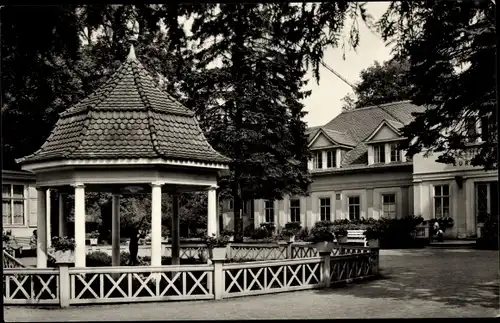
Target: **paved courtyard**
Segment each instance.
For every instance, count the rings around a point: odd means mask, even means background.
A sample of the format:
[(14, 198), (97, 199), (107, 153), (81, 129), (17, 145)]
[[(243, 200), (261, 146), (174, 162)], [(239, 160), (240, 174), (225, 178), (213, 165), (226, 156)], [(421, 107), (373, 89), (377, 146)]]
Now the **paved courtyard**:
[(91, 306), (75, 306), (68, 309), (47, 308), (39, 309), (24, 307), (5, 307), (4, 312), (5, 321), (113, 321), (218, 319), (316, 319), (343, 318), (424, 318), (447, 317), (493, 317), (499, 314), (499, 280), (498, 273), (499, 259), (497, 251), (488, 251), (457, 249), (421, 249), (417, 250), (381, 250), (380, 267), (384, 277), (380, 280), (364, 282), (325, 290), (316, 290), (260, 296), (247, 297), (216, 301), (172, 302)]

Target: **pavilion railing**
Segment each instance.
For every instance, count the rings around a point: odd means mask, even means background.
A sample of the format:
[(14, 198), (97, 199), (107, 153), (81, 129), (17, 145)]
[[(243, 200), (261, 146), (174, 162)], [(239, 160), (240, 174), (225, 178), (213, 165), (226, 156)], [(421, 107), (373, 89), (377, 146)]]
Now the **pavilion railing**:
[(5, 268), (3, 276), (4, 292), (4, 305), (23, 304), (58, 304), (62, 307), (67, 307), (73, 304), (86, 304), (186, 300), (216, 299), (329, 287), (333, 284), (375, 277), (378, 273), (378, 248), (358, 253), (337, 255), (323, 254), (317, 257), (255, 261), (233, 263), (228, 259), (212, 259), (212, 264), (151, 267), (147, 266), (135, 267), (110, 267), (80, 268), (70, 267), (66, 264), (59, 264), (59, 268), (40, 269), (36, 268)]
[[(258, 261), (269, 260), (306, 258), (319, 256), (318, 255), (315, 245), (307, 242), (295, 242), (290, 244), (274, 243), (230, 243), (227, 248), (227, 255), (228, 259), (237, 261), (254, 260)], [(205, 244), (199, 243), (186, 243), (180, 245), (180, 259), (186, 259), (191, 258), (198, 259), (202, 258), (207, 260), (208, 256), (208, 250)], [(353, 254), (369, 252), (371, 248), (362, 246), (350, 245), (336, 245), (332, 252), (332, 256), (347, 254)], [(173, 247), (169, 244), (162, 244), (162, 256), (171, 257)], [(90, 250), (106, 252), (111, 255), (111, 246), (97, 246)], [(139, 256), (151, 256), (150, 249), (146, 251), (139, 250)], [(123, 252), (128, 249), (122, 248)]]
[(27, 266), (8, 253), (7, 251), (3, 250), (3, 254), (2, 258), (3, 262), (3, 268), (26, 268)]

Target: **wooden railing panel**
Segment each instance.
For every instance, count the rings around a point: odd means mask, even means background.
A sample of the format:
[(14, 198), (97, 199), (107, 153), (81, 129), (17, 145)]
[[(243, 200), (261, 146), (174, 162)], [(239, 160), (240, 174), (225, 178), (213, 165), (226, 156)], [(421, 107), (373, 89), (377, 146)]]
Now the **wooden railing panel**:
[(179, 300), (213, 299), (213, 287), (209, 280), (213, 270), (213, 266), (201, 265), (192, 265), (190, 266), (170, 266), (142, 268), (138, 267), (84, 268), (70, 268), (71, 293), (70, 304), (117, 303), (128, 302)]
[(56, 269), (19, 268), (4, 268), (3, 277), (3, 288), (4, 304), (8, 305), (13, 304), (59, 304), (59, 271)]
[(344, 282), (351, 282), (358, 279), (363, 279), (373, 277), (377, 272), (378, 260), (376, 251), (372, 253), (366, 253), (347, 255), (339, 256), (330, 258), (330, 279), (332, 284)]
[(223, 268), (224, 286), (224, 298), (229, 297), (264, 294), (317, 288), (321, 286), (322, 276), (322, 258), (308, 258), (310, 259), (279, 260), (264, 262), (252, 262), (236, 264), (224, 264)]

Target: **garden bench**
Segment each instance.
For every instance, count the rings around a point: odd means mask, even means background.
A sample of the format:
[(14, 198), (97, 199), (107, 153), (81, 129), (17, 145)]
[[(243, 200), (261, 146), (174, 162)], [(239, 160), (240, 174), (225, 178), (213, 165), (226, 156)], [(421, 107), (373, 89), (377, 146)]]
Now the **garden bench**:
[(364, 234), (365, 230), (347, 230), (347, 242), (350, 243), (363, 243), (364, 247), (368, 246), (367, 245), (367, 241), (366, 238)]

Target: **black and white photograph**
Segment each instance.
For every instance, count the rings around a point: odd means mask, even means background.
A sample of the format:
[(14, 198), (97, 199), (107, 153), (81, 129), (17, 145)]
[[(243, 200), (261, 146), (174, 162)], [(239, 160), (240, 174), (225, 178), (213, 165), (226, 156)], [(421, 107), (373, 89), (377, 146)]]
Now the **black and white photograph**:
[(3, 317), (5, 322), (150, 321), (185, 320), (255, 320), (492, 318), (500, 316), (500, 290), (498, 158), (498, 112), (496, 0), (393, 1), (211, 2), (36, 4), (0, 4), (1, 84)]

